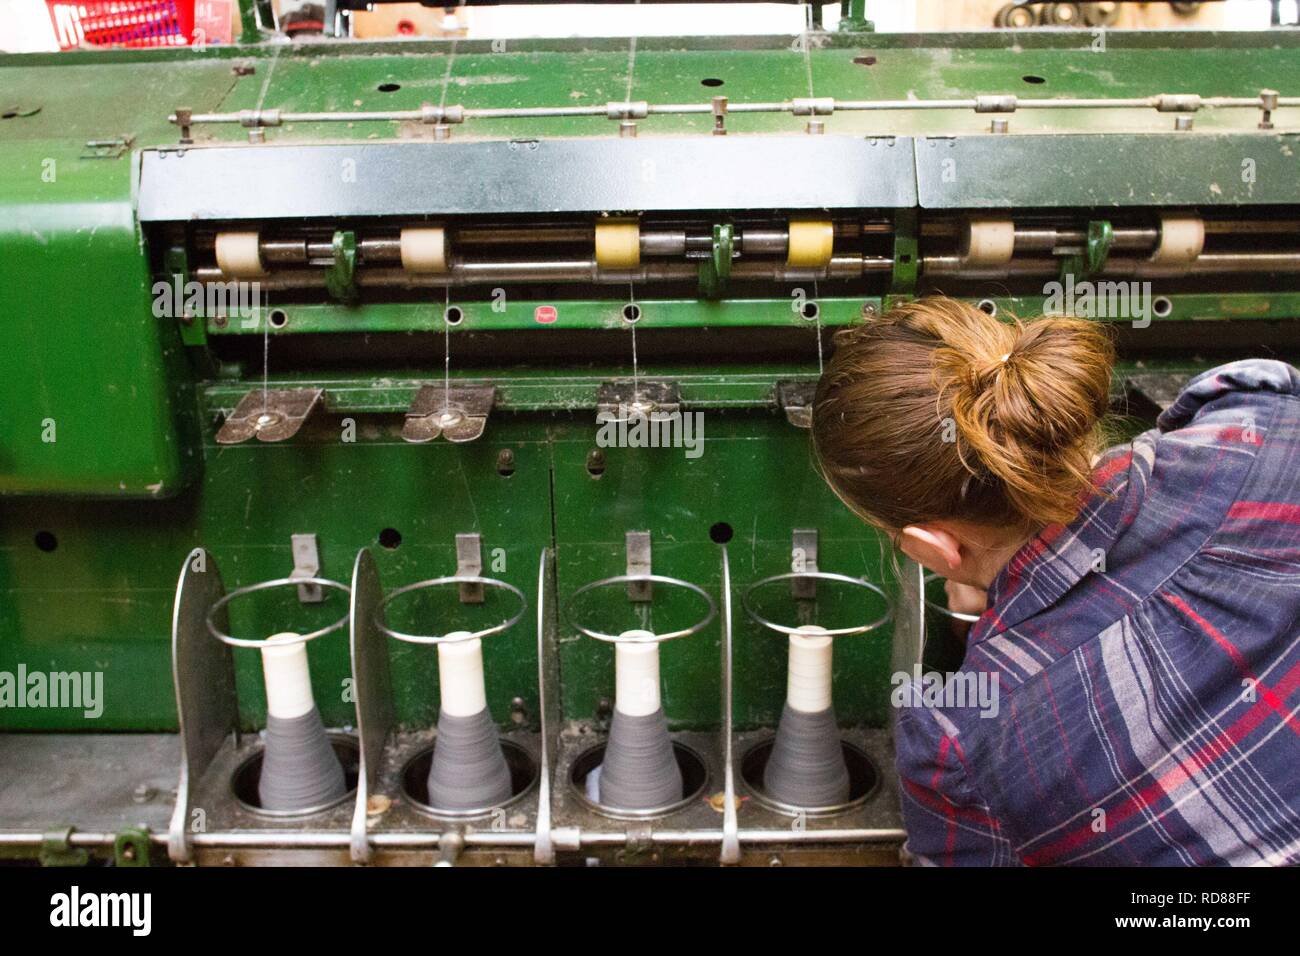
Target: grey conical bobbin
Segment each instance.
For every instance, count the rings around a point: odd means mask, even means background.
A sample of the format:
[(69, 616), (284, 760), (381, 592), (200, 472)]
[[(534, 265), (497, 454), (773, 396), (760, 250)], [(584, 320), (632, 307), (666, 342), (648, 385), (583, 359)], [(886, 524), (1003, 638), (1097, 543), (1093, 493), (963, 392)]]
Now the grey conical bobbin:
[(683, 780), (668, 732), (666, 718), (661, 708), (650, 714), (633, 716), (615, 709), (599, 779), (600, 804), (614, 809), (643, 810), (663, 807), (681, 801), (683, 793)]
[(296, 812), (328, 806), (345, 796), (347, 789), (344, 771), (327, 735), (318, 710), (313, 706), (309, 711), (296, 717), (284, 718), (272, 714), (268, 716), (264, 752), (258, 788), (260, 805), (265, 810)]
[(511, 775), (499, 740), (497, 727), (488, 708), (469, 716), (458, 716), (443, 710), (439, 717), (437, 735), (427, 782), (428, 790), (428, 805), (437, 809), (462, 812), (497, 807), (508, 801), (512, 794)]
[(791, 806), (813, 808), (841, 805), (849, 800), (850, 782), (834, 711), (829, 707), (814, 714), (793, 709), (787, 702), (781, 716), (773, 749), (764, 770), (763, 787), (767, 795), (774, 800)]

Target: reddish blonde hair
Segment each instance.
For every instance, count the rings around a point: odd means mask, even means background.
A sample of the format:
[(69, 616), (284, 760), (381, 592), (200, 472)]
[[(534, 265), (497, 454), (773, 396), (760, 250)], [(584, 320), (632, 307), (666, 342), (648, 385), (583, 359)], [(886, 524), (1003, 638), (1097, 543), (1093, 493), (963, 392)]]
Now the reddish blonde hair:
[(1091, 460), (1101, 447), (1100, 424), (1107, 412), (1114, 351), (1107, 332), (1096, 323), (1066, 317), (1003, 322), (964, 302), (932, 296), (902, 305), (877, 320), (841, 331), (816, 393), (812, 424), (814, 454), (826, 481), (846, 504), (869, 522), (893, 530), (929, 521), (960, 519), (986, 525), (1035, 528), (1075, 518), (1091, 487)]

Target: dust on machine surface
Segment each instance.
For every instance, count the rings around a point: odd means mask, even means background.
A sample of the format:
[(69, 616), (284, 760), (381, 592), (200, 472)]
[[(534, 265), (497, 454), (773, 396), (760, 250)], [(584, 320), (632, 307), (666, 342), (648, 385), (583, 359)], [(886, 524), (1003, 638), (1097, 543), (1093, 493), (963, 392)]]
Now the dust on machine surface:
[(1028, 315), (1139, 289), (1113, 320), (1120, 344), (1115, 406), (1144, 428), (1195, 371), (1265, 349), (1294, 362), (1300, 353), (1300, 34), (1109, 31), (1103, 53), (1079, 30), (877, 34), (854, 2), (834, 29), (779, 36), (535, 40), (270, 41), (249, 0), (235, 45), (1, 57), (0, 149), (0, 317), (0, 693), (0, 855), (55, 862), (472, 864), (897, 862), (903, 839), (889, 726), (895, 674), (956, 664), (941, 588), (839, 504), (812, 468), (808, 439), (811, 393), (835, 332), (927, 291), (956, 295), (995, 313)]

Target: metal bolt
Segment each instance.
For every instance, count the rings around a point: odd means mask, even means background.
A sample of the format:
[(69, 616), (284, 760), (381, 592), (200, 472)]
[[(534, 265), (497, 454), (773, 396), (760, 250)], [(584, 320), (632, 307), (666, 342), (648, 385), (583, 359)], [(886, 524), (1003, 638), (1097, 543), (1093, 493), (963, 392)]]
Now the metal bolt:
[(630, 120), (622, 120), (619, 125), (619, 136), (623, 138), (635, 138), (638, 133), (637, 123)]
[(156, 794), (156, 790), (151, 786), (147, 784), (139, 784), (134, 789), (132, 795), (134, 802), (139, 803), (144, 803), (150, 800)]
[(1272, 112), (1277, 109), (1279, 95), (1277, 91), (1268, 89), (1260, 90), (1260, 95), (1262, 115), (1258, 128), (1264, 130), (1273, 129), (1271, 118)]
[(526, 708), (524, 699), (521, 697), (514, 697), (511, 702), (511, 718), (514, 723), (521, 724), (525, 722), (526, 718)]
[(227, 317), (224, 315), (217, 315), (212, 322), (217, 328), (225, 328), (227, 324)]
[(820, 120), (809, 120), (806, 125), (806, 133), (813, 135), (825, 134), (825, 123)]
[(501, 449), (498, 454), (496, 466), (498, 473), (504, 476), (512, 474), (515, 469), (515, 455), (512, 449)]
[(877, 313), (877, 307), (871, 303), (864, 303), (861, 309), (862, 316), (866, 318), (874, 317)]
[(1189, 115), (1181, 115), (1176, 117), (1175, 122), (1175, 131), (1190, 131), (1193, 127), (1193, 117)]
[(433, 128), (433, 139), (436, 141), (446, 141), (450, 139), (451, 135), (451, 126), (447, 124), (435, 124)]
[(248, 130), (248, 140), (250, 144), (261, 144), (265, 142), (265, 129), (262, 127), (253, 127)]
[(990, 132), (997, 134), (1009, 133), (1009, 120), (1002, 118), (995, 118), (991, 121), (990, 128)]

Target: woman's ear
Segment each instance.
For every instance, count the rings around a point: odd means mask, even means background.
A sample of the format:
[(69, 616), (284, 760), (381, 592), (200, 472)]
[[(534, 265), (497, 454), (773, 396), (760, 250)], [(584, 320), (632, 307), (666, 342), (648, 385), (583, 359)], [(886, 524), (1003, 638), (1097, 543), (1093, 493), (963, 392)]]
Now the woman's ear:
[(950, 533), (933, 525), (910, 525), (903, 529), (899, 538), (899, 547), (908, 557), (941, 576), (948, 577), (960, 568), (962, 561), (960, 542)]

